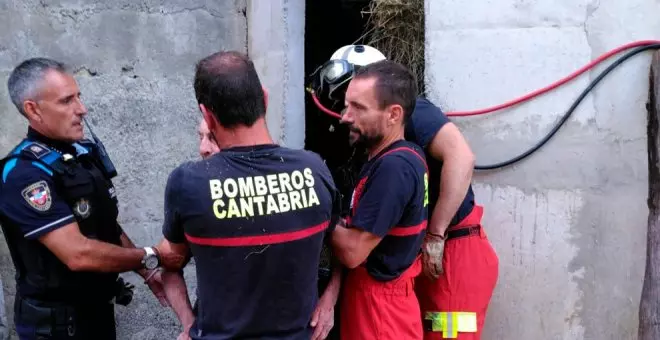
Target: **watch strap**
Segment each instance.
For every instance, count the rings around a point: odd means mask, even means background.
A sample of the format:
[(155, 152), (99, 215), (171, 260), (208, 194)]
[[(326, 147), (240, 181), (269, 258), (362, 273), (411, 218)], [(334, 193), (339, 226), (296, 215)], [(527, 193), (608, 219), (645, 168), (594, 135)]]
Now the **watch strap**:
[(145, 250), (146, 254), (146, 256), (150, 256), (157, 255), (153, 247), (144, 247), (143, 249)]

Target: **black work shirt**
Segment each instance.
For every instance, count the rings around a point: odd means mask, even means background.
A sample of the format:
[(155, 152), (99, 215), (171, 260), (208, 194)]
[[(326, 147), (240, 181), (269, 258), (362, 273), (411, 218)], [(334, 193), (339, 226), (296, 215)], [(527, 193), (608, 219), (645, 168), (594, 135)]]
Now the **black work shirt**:
[(165, 217), (163, 232), (166, 239), (174, 243), (188, 242), (195, 260), (198, 286), (198, 314), (189, 335), (194, 339), (309, 339), (313, 329), (308, 325), (317, 302), (317, 271), (322, 243), (331, 217), (336, 191), (329, 171), (320, 157), (308, 151), (294, 150), (274, 145), (262, 145), (253, 147), (236, 147), (223, 150), (205, 160), (185, 163), (174, 170), (169, 177), (165, 194)]
[(394, 143), (383, 150), (364, 165), (351, 200), (351, 213), (348, 222), (351, 228), (356, 228), (372, 233), (382, 239), (369, 255), (365, 263), (368, 273), (377, 280), (388, 281), (397, 278), (412, 264), (419, 253), (427, 222), (427, 173), (423, 153), (415, 144), (403, 140)]

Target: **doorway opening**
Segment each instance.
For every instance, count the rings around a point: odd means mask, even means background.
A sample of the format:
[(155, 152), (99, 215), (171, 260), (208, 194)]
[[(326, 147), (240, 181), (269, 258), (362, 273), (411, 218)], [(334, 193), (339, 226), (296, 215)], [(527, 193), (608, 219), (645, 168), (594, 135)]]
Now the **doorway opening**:
[[(367, 12), (370, 0), (306, 0), (305, 31), (305, 75), (307, 76), (328, 60), (333, 53), (342, 46), (358, 43), (365, 43), (364, 35), (369, 17)], [(350, 196), (364, 158), (360, 152), (356, 152), (348, 143), (348, 129), (340, 124), (339, 120), (320, 111), (308, 93), (305, 97), (305, 149), (318, 153), (325, 161), (332, 173), (336, 185), (344, 197), (342, 203), (344, 212), (348, 207), (350, 200), (345, 198)]]

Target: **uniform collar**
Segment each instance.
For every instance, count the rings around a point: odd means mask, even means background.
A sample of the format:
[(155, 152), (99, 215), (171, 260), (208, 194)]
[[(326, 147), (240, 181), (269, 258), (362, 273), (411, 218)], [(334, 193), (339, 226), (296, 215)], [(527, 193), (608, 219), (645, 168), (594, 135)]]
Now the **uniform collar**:
[(61, 153), (71, 153), (72, 155), (76, 155), (76, 148), (70, 143), (57, 140), (47, 137), (37, 131), (31, 127), (28, 127), (27, 138), (31, 140), (40, 142), (57, 151)]
[(261, 144), (246, 146), (236, 146), (228, 148), (223, 149), (222, 151), (238, 152), (258, 152), (263, 150), (267, 150), (279, 147), (279, 145), (274, 143), (270, 143), (272, 144)]
[(376, 155), (371, 159), (374, 160), (379, 158), (384, 154), (395, 148), (399, 147), (401, 144), (405, 144), (407, 142), (403, 139), (400, 139), (395, 141), (386, 147), (382, 150)]

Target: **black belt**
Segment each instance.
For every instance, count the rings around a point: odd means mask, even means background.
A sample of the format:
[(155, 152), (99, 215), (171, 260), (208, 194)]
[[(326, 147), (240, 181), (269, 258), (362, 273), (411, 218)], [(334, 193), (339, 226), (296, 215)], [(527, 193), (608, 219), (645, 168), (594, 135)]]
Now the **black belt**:
[(479, 225), (451, 230), (447, 231), (447, 236), (446, 240), (463, 237), (470, 236), (480, 235), (480, 231), (481, 227)]

